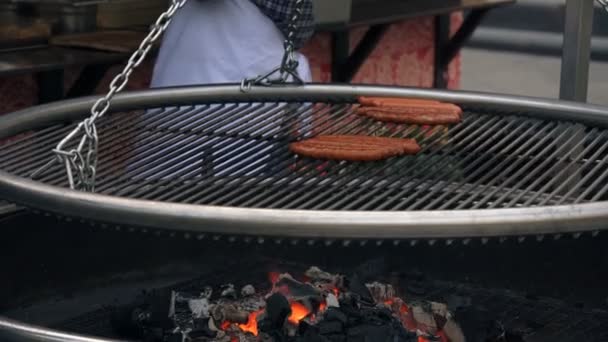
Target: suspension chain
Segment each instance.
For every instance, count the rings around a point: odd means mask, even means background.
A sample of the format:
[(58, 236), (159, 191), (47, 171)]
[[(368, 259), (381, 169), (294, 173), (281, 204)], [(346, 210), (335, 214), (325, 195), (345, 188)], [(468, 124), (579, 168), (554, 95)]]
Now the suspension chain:
[(84, 120), (60, 142), (53, 151), (56, 157), (30, 175), (34, 178), (55, 163), (59, 162), (65, 166), (70, 188), (86, 191), (94, 191), (97, 163), (98, 147), (99, 139), (97, 134), (96, 121), (108, 112), (115, 95), (123, 90), (127, 84), (132, 73), (144, 60), (154, 44), (166, 30), (178, 9), (182, 8), (188, 0), (172, 0), (169, 8), (159, 16), (155, 23), (136, 51), (132, 54), (123, 70), (113, 79), (105, 96), (96, 101), (92, 107), (90, 117)]
[(284, 43), (284, 54), (282, 60), (281, 65), (265, 75), (261, 75), (254, 78), (245, 78), (241, 83), (241, 91), (246, 92), (250, 90), (255, 85), (266, 86), (270, 86), (278, 84), (284, 84), (288, 82), (290, 75), (295, 83), (304, 84), (297, 71), (299, 64), (296, 53), (294, 39), (298, 29), (298, 19), (302, 16), (304, 8), (304, 0), (295, 0), (293, 11), (288, 23), (288, 28)]

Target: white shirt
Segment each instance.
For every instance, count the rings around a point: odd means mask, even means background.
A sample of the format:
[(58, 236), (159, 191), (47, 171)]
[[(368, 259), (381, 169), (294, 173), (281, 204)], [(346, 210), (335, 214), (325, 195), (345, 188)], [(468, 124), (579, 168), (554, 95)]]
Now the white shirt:
[[(151, 87), (159, 87), (224, 83), (237, 83), (243, 79), (265, 74), (277, 67), (282, 61), (284, 36), (269, 18), (264, 15), (250, 0), (190, 0), (176, 14), (165, 33), (155, 66)], [(300, 64), (298, 71), (301, 78), (306, 82), (311, 82), (311, 74), (308, 62), (303, 55), (298, 54)]]

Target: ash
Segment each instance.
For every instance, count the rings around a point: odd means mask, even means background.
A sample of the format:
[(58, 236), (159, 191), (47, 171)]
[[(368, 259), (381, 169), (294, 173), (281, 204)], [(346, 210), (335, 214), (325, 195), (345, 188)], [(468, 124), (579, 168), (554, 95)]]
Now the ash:
[(398, 296), (396, 289), (392, 285), (379, 282), (364, 283), (357, 274), (349, 275), (331, 274), (316, 267), (312, 267), (299, 277), (295, 277), (288, 273), (271, 275), (271, 289), (267, 291), (258, 290), (248, 283), (238, 287), (234, 284), (227, 284), (217, 288), (205, 287), (196, 292), (165, 291), (142, 294), (134, 304), (115, 313), (113, 317), (113, 327), (117, 334), (150, 342), (308, 342), (421, 341), (464, 342), (465, 338), (459, 326), (445, 304), (425, 301), (408, 302)]

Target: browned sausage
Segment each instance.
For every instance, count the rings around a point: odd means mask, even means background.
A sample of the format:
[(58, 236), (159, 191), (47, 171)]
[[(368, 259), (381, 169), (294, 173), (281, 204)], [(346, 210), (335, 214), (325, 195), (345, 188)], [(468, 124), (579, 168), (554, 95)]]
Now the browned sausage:
[(414, 106), (410, 107), (399, 108), (393, 107), (388, 108), (374, 107), (361, 107), (357, 108), (357, 114), (366, 116), (374, 119), (380, 121), (406, 124), (429, 125), (442, 125), (459, 123), (462, 119), (461, 115), (462, 111), (458, 106), (438, 108), (440, 107), (423, 107)]
[(372, 161), (381, 160), (404, 154), (414, 154), (419, 152), (420, 148), (415, 140), (409, 139), (389, 138), (379, 137), (357, 136), (338, 135), (334, 136), (321, 136), (290, 144), (290, 150), (295, 153), (302, 156), (319, 159), (343, 160), (352, 161)]
[(412, 105), (433, 105), (442, 104), (441, 102), (434, 100), (404, 98), (371, 97), (368, 97), (360, 96), (357, 101), (363, 106), (380, 107), (408, 107)]

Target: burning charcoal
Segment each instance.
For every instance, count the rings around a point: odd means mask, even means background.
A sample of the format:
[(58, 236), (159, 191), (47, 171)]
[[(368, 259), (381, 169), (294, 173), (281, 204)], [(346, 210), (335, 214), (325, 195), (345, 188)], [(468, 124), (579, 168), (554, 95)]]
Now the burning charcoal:
[(396, 294), (394, 288), (390, 285), (385, 284), (377, 282), (375, 282), (366, 285), (373, 297), (376, 303), (384, 303), (395, 298)]
[(233, 305), (227, 304), (221, 304), (219, 305), (215, 305), (211, 310), (211, 315), (216, 323), (220, 324), (226, 322), (241, 324), (247, 324), (249, 319), (249, 313), (245, 311), (239, 310)]
[(249, 297), (255, 295), (256, 291), (254, 287), (251, 285), (245, 285), (241, 290), (241, 295), (244, 297)]
[(286, 297), (279, 293), (275, 293), (266, 300), (265, 318), (260, 322), (258, 322), (259, 328), (263, 331), (269, 333), (275, 331), (282, 331), (283, 328), (287, 319), (291, 314), (292, 311), (289, 302)]
[(317, 297), (319, 302), (322, 300), (320, 292), (316, 288), (309, 284), (302, 283), (294, 279), (291, 275), (287, 274), (281, 274), (278, 280), (275, 285), (275, 288), (273, 292), (280, 292), (284, 295), (294, 299), (295, 300), (299, 300), (312, 297)]
[(229, 298), (236, 299), (237, 297), (237, 293), (233, 284), (226, 284), (228, 285), (223, 285), (221, 288), (221, 297), (224, 298)]

